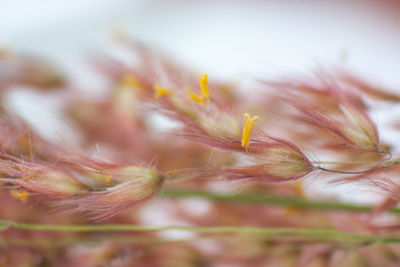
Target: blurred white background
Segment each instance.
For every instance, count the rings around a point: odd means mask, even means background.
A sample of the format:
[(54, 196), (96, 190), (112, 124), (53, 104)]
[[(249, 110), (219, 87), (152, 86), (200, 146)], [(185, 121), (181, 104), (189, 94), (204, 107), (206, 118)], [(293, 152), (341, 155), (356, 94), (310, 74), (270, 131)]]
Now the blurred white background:
[[(273, 1), (242, 1), (126, 0), (0, 0), (0, 43), (17, 50), (48, 56), (72, 70), (76, 67), (78, 59), (89, 52), (104, 47), (104, 42), (112, 29), (122, 28), (133, 37), (171, 52), (200, 71), (223, 77), (231, 77), (238, 74), (248, 74), (263, 73), (268, 75), (308, 71), (319, 64), (330, 65), (346, 65), (351, 69), (384, 84), (396, 87), (400, 69), (400, 38), (395, 10), (376, 5), (371, 1), (295, 1), (291, 0)], [(382, 3), (388, 1), (376, 1)]]

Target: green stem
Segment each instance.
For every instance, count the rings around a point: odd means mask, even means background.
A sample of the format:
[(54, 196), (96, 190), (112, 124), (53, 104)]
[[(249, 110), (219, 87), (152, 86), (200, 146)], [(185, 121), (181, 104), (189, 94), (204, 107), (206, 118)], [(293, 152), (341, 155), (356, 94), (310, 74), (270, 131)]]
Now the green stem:
[(251, 227), (229, 226), (196, 227), (190, 226), (149, 226), (122, 224), (96, 225), (61, 225), (39, 224), (30, 224), (7, 221), (0, 221), (3, 230), (12, 228), (30, 231), (47, 231), (70, 232), (96, 232), (105, 231), (110, 232), (119, 231), (142, 232), (151, 232), (176, 230), (181, 231), (212, 234), (233, 234), (231, 233), (257, 235), (257, 237), (277, 237), (282, 238), (287, 237), (291, 237), (298, 240), (319, 241), (331, 242), (348, 241), (358, 242), (367, 244), (380, 242), (383, 243), (400, 243), (400, 237), (376, 236), (360, 234), (349, 233), (332, 230), (322, 229), (294, 228), (271, 228)]
[(80, 244), (80, 245), (85, 244), (91, 245), (92, 244), (97, 244), (107, 242), (111, 242), (121, 244), (132, 244), (155, 245), (171, 243), (177, 243), (194, 242), (202, 239), (201, 237), (173, 239), (168, 239), (156, 236), (142, 235), (125, 235), (113, 233), (99, 236), (95, 235), (86, 235), (77, 237), (71, 236), (61, 236), (57, 235), (53, 236), (47, 236), (31, 237), (28, 239), (25, 237), (21, 237), (9, 236), (4, 239), (0, 239), (0, 246), (14, 246), (38, 248), (57, 247), (63, 247)]
[[(363, 205), (325, 201), (313, 201), (305, 199), (266, 195), (259, 193), (248, 193), (226, 194), (203, 191), (176, 189), (165, 189), (158, 193), (158, 197), (171, 198), (197, 198), (206, 199), (214, 201), (237, 203), (260, 204), (265, 204), (291, 207), (307, 209), (324, 210), (335, 210), (359, 212), (368, 212), (373, 211), (374, 207)], [(400, 208), (393, 208), (388, 211), (395, 213), (400, 213)]]

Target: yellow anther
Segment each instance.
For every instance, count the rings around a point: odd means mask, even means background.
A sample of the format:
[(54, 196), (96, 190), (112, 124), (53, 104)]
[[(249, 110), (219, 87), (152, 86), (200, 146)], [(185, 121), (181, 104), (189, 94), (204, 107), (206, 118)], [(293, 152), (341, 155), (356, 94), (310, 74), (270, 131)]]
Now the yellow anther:
[(126, 74), (123, 78), (121, 83), (121, 87), (136, 87), (141, 88), (142, 86), (138, 80), (137, 78), (130, 74)]
[(300, 180), (296, 180), (295, 182), (294, 180), (293, 188), (295, 192), (298, 197), (305, 197), (305, 193), (302, 181)]
[(210, 97), (209, 93), (208, 84), (208, 76), (206, 73), (200, 76), (200, 87), (202, 95), (207, 97), (208, 98)]
[(11, 190), (10, 192), (13, 197), (20, 199), (21, 202), (25, 203), (27, 200), (27, 196), (28, 198), (29, 192), (27, 191), (23, 191)]
[(189, 88), (187, 88), (187, 90), (189, 94), (190, 99), (196, 102), (201, 103), (204, 107), (206, 104), (206, 96), (202, 94), (197, 94), (194, 92)]
[(161, 96), (169, 95), (172, 93), (169, 90), (162, 87), (157, 84), (154, 84), (153, 86), (154, 92), (155, 90), (154, 97), (154, 98), (158, 100)]
[(254, 124), (258, 119), (260, 117), (256, 116), (251, 117), (250, 114), (246, 113), (244, 114), (243, 129), (241, 142), (241, 146), (243, 147), (247, 147), (249, 146), (250, 138), (250, 133), (252, 128)]
[(111, 176), (107, 175), (104, 175), (106, 182), (107, 183), (112, 183), (112, 181)]
[(208, 83), (208, 75), (206, 74), (204, 74), (200, 76), (200, 94), (198, 94), (194, 92), (189, 88), (187, 88), (187, 91), (189, 95), (190, 99), (196, 102), (201, 103), (204, 107), (206, 104), (207, 98), (211, 97), (210, 96), (209, 94)]
[(118, 114), (129, 115), (130, 116), (135, 113), (135, 103), (137, 100), (137, 96), (136, 98), (137, 91), (143, 88), (137, 79), (133, 76), (127, 73), (122, 79), (119, 84), (115, 89), (113, 93), (113, 105), (115, 110)]
[(23, 165), (18, 165), (17, 167), (20, 171), (25, 172), (29, 169), (29, 168)]

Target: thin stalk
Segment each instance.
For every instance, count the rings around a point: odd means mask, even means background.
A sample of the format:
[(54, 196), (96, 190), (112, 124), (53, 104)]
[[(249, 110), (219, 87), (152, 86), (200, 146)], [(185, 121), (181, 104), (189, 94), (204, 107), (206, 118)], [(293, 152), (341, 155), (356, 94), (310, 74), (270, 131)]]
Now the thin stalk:
[[(359, 212), (369, 212), (375, 208), (367, 205), (362, 205), (324, 201), (315, 201), (297, 198), (289, 198), (285, 197), (261, 194), (262, 193), (247, 193), (227, 194), (195, 190), (173, 189), (164, 189), (156, 196), (166, 198), (200, 198), (215, 201), (235, 203), (258, 204), (263, 204), (284, 206), (307, 209), (324, 210), (333, 210)], [(400, 208), (393, 208), (388, 210), (393, 213), (400, 213)]]
[(377, 170), (384, 168), (386, 168), (390, 166), (386, 166), (380, 165), (382, 166), (379, 166), (372, 168), (359, 171), (343, 171), (328, 169), (318, 166), (316, 168), (323, 171), (336, 173), (347, 174), (358, 174), (371, 172)]
[(26, 237), (8, 237), (5, 239), (0, 239), (0, 246), (29, 247), (33, 248), (64, 247), (79, 244), (88, 244), (86, 245), (97, 244), (107, 242), (114, 242), (120, 244), (132, 244), (155, 245), (161, 244), (178, 243), (193, 242), (203, 239), (200, 237), (173, 239), (169, 239), (160, 237), (145, 235), (147, 236), (139, 235), (122, 235), (114, 233), (112, 234), (108, 234), (100, 237), (88, 235), (83, 237), (76, 238), (68, 236), (55, 236), (50, 238), (42, 236), (38, 238), (34, 237), (30, 237), (28, 240)]
[[(356, 162), (346, 162), (348, 163), (342, 162), (316, 162), (312, 164), (316, 164), (315, 168), (323, 171), (336, 173), (347, 174), (357, 174), (366, 173), (385, 168), (388, 168), (392, 166), (400, 163), (400, 161), (399, 160), (395, 160), (391, 161), (389, 159), (391, 158), (391, 154), (387, 154), (390, 155), (389, 158), (383, 160), (379, 162), (375, 162), (375, 164), (379, 164), (379, 165), (372, 168), (367, 169), (358, 171), (342, 171), (329, 169), (322, 167), (319, 166), (319, 164), (352, 164)], [(363, 164), (359, 162), (358, 164)], [(369, 164), (371, 163), (366, 163)]]
[(374, 164), (380, 164), (383, 162), (381, 161), (311, 161), (312, 164), (322, 164), (347, 165), (357, 165)]
[(63, 225), (41, 224), (34, 224), (20, 223), (9, 221), (0, 221), (0, 226), (3, 231), (10, 228), (31, 231), (46, 231), (69, 232), (100, 232), (105, 231), (110, 232), (119, 231), (142, 232), (152, 232), (176, 230), (180, 231), (210, 234), (247, 234), (266, 237), (291, 237), (297, 240), (313, 241), (336, 242), (340, 241), (353, 242), (364, 244), (383, 243), (400, 243), (400, 237), (377, 236), (342, 232), (333, 230), (323, 229), (295, 228), (271, 228), (251, 227), (229, 226), (195, 227), (197, 226), (151, 226), (120, 224), (98, 225)]

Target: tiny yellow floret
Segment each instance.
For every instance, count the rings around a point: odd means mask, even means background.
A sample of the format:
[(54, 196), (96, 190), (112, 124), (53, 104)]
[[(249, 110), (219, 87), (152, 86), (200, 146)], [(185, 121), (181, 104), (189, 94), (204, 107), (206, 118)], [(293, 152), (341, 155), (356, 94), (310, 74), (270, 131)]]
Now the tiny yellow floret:
[(154, 84), (153, 86), (154, 92), (155, 90), (154, 97), (157, 101), (160, 97), (169, 95), (172, 93), (167, 89), (162, 87), (157, 84)]
[(25, 203), (27, 200), (27, 196), (28, 198), (29, 192), (27, 191), (23, 191), (11, 190), (10, 192), (13, 197), (20, 199), (21, 202)]
[(243, 147), (247, 147), (249, 146), (250, 138), (250, 133), (252, 128), (254, 124), (258, 119), (260, 117), (256, 116), (251, 117), (250, 114), (246, 113), (244, 113), (243, 129), (241, 142), (241, 146)]
[(202, 95), (206, 96), (208, 98), (210, 97), (209, 93), (208, 82), (208, 76), (206, 73), (200, 76), (200, 87)]

